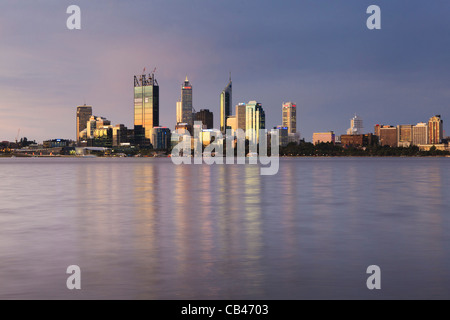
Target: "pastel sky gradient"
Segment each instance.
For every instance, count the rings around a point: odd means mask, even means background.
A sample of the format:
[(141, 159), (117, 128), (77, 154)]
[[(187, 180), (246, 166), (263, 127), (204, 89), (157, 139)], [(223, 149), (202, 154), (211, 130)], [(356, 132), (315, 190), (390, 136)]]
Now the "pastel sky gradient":
[[(257, 99), (265, 109), (268, 128), (281, 124), (281, 104), (285, 101), (295, 101), (298, 107), (298, 129), (309, 142), (313, 132), (333, 130), (342, 135), (350, 124), (350, 118), (356, 113), (363, 118), (366, 131), (372, 133), (374, 124), (415, 124), (437, 114), (442, 114), (445, 128), (450, 118), (450, 1), (334, 0), (190, 0), (134, 0), (130, 1), (108, 0), (46, 0), (1, 0), (0, 5), (0, 140), (14, 140), (19, 127), (23, 136), (40, 141), (53, 138), (75, 139), (75, 107), (84, 103), (94, 106), (94, 114), (106, 117), (114, 124), (122, 123), (131, 128), (133, 124), (133, 75), (157, 67), (156, 76), (160, 86), (160, 123), (173, 129), (176, 118), (176, 102), (179, 98), (181, 85), (186, 75), (193, 84), (194, 109), (208, 108), (214, 112), (216, 128), (219, 123), (219, 98), (231, 70), (233, 82), (233, 105)], [(73, 4), (79, 5), (82, 12), (82, 30), (72, 32), (66, 28), (66, 8)], [(382, 12), (382, 30), (371, 31), (366, 28), (366, 8), (372, 4), (380, 5)]]

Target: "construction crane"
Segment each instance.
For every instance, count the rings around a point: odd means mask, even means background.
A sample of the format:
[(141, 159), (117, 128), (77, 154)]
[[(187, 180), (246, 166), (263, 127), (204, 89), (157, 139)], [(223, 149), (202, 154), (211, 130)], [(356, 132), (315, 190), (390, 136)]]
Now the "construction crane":
[(16, 144), (18, 143), (18, 139), (20, 134), (20, 129), (19, 127), (17, 135), (15, 140)]

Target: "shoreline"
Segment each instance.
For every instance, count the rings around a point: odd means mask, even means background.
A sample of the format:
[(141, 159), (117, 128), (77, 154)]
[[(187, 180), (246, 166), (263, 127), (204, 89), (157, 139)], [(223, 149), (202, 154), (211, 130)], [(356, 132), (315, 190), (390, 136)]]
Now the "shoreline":
[[(414, 156), (400, 155), (385, 156), (375, 155), (366, 155), (368, 156), (360, 155), (319, 155), (312, 155), (308, 156), (279, 156), (279, 158), (450, 158), (450, 155), (412, 155)], [(152, 156), (143, 156), (137, 157), (133, 156), (129, 157), (117, 156), (96, 156), (92, 157), (88, 156), (57, 155), (49, 156), (51, 155), (4, 155), (0, 155), (0, 158), (81, 158), (79, 159), (86, 158), (170, 158), (170, 156), (160, 156), (156, 157)]]

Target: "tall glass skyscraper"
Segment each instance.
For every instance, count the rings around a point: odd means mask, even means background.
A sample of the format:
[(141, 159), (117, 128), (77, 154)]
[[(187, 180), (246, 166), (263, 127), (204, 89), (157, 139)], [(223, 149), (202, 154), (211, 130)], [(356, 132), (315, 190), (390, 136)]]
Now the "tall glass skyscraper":
[(265, 113), (263, 109), (261, 104), (255, 101), (251, 101), (246, 104), (246, 138), (253, 143), (257, 144), (259, 140), (259, 129), (265, 129)]
[(152, 132), (153, 127), (159, 126), (159, 86), (154, 74), (144, 75), (134, 76), (134, 117), (135, 135), (136, 143), (141, 145), (145, 144), (145, 140), (151, 140)]
[(186, 78), (182, 85), (181, 94), (181, 101), (177, 102), (177, 123), (186, 123), (191, 126), (193, 125), (193, 90), (192, 86), (189, 81), (187, 75)]
[(220, 101), (220, 129), (223, 134), (227, 133), (226, 132), (226, 128), (227, 118), (231, 115), (232, 109), (232, 88), (231, 73), (230, 76), (229, 81), (225, 89), (221, 92)]

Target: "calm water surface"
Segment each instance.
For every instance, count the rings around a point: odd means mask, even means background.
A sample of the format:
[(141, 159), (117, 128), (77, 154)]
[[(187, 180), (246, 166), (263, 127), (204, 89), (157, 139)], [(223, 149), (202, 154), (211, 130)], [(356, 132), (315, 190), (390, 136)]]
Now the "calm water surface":
[[(359, 158), (281, 159), (279, 173), (274, 176), (259, 176), (259, 167), (250, 165), (176, 166), (168, 159), (17, 159), (0, 159), (0, 299), (309, 299), (390, 299), (425, 298), (450, 299), (450, 200), (449, 195), (450, 159), (383, 158), (369, 159)], [(66, 267), (76, 264), (82, 269), (82, 291), (69, 291), (66, 287)], [(368, 291), (366, 268), (373, 263), (382, 269), (382, 290)]]

